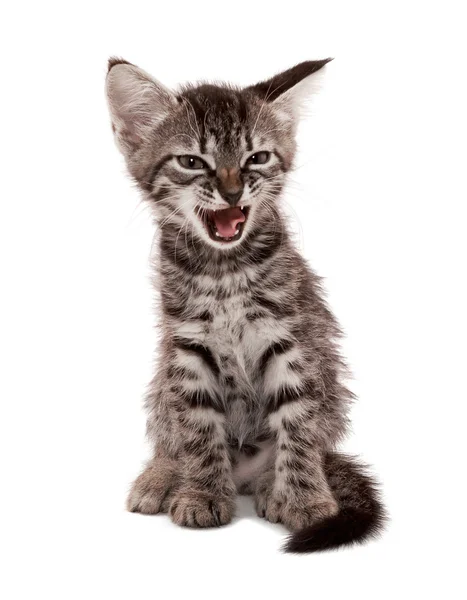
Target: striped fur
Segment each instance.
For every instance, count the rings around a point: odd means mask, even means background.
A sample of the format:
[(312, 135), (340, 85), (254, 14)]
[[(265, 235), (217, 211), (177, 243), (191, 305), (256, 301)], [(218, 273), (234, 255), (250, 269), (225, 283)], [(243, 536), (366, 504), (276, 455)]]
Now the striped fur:
[[(147, 396), (148, 430), (155, 454), (133, 486), (128, 501), (128, 510), (149, 513), (166, 512), (180, 525), (202, 527), (222, 525), (232, 518), (236, 493), (253, 493), (258, 514), (298, 532), (287, 548), (292, 551), (315, 551), (365, 539), (379, 530), (384, 516), (372, 481), (349, 459), (338, 458), (333, 452), (347, 430), (347, 411), (353, 396), (343, 383), (346, 370), (338, 351), (339, 327), (324, 301), (319, 280), (292, 245), (280, 208), (280, 195), (293, 162), (298, 108), (317, 71), (328, 61), (306, 62), (261, 84), (244, 89), (223, 85), (188, 86), (174, 93), (126, 61), (111, 60), (107, 80), (107, 93), (116, 141), (125, 156), (129, 171), (152, 207), (159, 232), (159, 251), (154, 265), (161, 302), (162, 336), (158, 367)], [(238, 202), (247, 217), (238, 237), (224, 243), (210, 235), (205, 216)], [(179, 161), (179, 156), (195, 156), (202, 167), (190, 171)], [(268, 160), (261, 164), (248, 158), (262, 151)], [(349, 526), (348, 515), (359, 521), (360, 527)]]

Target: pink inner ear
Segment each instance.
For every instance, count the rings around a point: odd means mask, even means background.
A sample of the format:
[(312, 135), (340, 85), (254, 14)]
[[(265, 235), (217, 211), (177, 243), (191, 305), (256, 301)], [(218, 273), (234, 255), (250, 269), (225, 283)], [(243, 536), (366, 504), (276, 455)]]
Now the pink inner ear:
[(112, 115), (116, 129), (116, 134), (124, 144), (135, 147), (141, 144), (145, 135), (145, 131), (164, 118), (169, 110), (169, 106), (175, 101), (171, 92), (139, 68), (124, 61), (118, 61), (111, 68), (107, 77), (107, 94)]

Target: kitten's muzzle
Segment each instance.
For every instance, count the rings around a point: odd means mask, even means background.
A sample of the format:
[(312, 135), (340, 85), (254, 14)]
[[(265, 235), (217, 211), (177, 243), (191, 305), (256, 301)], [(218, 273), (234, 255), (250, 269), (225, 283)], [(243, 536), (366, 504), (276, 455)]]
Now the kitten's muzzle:
[(240, 174), (240, 170), (237, 168), (222, 168), (217, 171), (218, 191), (221, 196), (231, 207), (235, 207), (239, 201), (243, 193), (244, 186)]

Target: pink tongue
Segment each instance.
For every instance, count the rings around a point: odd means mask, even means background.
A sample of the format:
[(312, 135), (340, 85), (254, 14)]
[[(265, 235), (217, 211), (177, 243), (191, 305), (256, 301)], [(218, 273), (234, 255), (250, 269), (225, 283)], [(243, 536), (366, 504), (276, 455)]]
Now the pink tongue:
[(216, 226), (217, 230), (222, 237), (233, 237), (237, 232), (236, 228), (237, 224), (245, 221), (245, 216), (239, 207), (235, 207), (213, 212), (213, 219)]

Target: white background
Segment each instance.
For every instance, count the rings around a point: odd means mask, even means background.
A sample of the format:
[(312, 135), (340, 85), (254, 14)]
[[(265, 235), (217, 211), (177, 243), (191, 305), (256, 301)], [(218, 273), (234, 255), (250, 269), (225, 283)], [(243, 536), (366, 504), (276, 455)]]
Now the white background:
[[(465, 231), (467, 118), (465, 21), (460, 2), (202, 2), (132, 2), (19, 2), (2, 7), (0, 247), (1, 281), (0, 341), (1, 367), (1, 596), (9, 599), (252, 598), (358, 598), (465, 597), (465, 390)], [(148, 214), (124, 172), (123, 162), (113, 143), (104, 96), (106, 59), (115, 53), (143, 67), (168, 85), (203, 78), (250, 84), (303, 60), (333, 56), (322, 91), (300, 131), (300, 151), (285, 201), (303, 252), (326, 281), (330, 303), (348, 334), (343, 347), (356, 376), (352, 386), (361, 399), (352, 412), (353, 432), (345, 448), (362, 454), (381, 478), (392, 521), (382, 540), (361, 548), (299, 558), (278, 552), (285, 532), (256, 518), (250, 502), (242, 502), (233, 525), (213, 532), (177, 529), (166, 517), (145, 517), (124, 512), (125, 493), (147, 455), (142, 399), (156, 345), (148, 262), (153, 233)]]

